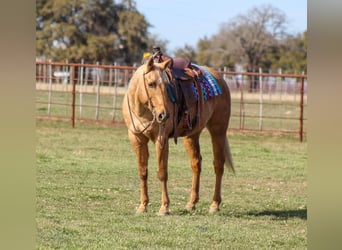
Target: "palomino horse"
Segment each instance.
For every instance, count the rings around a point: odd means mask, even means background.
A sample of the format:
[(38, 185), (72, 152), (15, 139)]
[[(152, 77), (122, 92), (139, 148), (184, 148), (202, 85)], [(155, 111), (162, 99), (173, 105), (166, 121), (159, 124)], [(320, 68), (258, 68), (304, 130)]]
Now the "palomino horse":
[[(172, 137), (175, 133), (180, 136), (184, 137), (184, 146), (191, 160), (192, 176), (192, 187), (189, 201), (185, 207), (189, 210), (193, 210), (199, 199), (199, 185), (201, 169), (201, 157), (199, 141), (201, 131), (206, 127), (211, 135), (214, 158), (213, 162), (216, 176), (216, 180), (213, 201), (208, 212), (215, 212), (219, 210), (219, 206), (221, 202), (221, 184), (225, 162), (231, 172), (235, 172), (233, 165), (228, 142), (226, 134), (230, 117), (231, 98), (229, 89), (225, 81), (213, 70), (206, 67), (202, 67), (214, 77), (218, 84), (221, 90), (221, 94), (215, 96), (205, 101), (199, 100), (197, 111), (191, 111), (188, 112), (197, 113), (199, 118), (193, 127), (187, 128), (182, 125), (182, 121), (176, 124), (173, 118), (176, 115), (175, 102), (168, 92), (169, 78), (166, 73), (172, 63), (170, 59), (160, 63), (155, 63), (151, 57), (147, 62), (139, 67), (135, 72), (130, 81), (129, 86), (123, 101), (123, 114), (125, 122), (128, 128), (128, 134), (130, 142), (136, 154), (138, 165), (138, 172), (140, 179), (140, 185), (141, 189), (140, 198), (140, 205), (137, 209), (136, 213), (141, 213), (146, 212), (149, 201), (147, 181), (148, 175), (148, 160), (149, 156), (148, 145), (150, 139), (155, 145), (158, 168), (158, 177), (160, 181), (162, 194), (160, 211), (159, 209), (159, 215), (165, 215), (169, 214), (169, 199), (167, 186), (168, 176), (168, 158), (169, 148), (168, 139)], [(197, 98), (203, 98), (203, 94)]]

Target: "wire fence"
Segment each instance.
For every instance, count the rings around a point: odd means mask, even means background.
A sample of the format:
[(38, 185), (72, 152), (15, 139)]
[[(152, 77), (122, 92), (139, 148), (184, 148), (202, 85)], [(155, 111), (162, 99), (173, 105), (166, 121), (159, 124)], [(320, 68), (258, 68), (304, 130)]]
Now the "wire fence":
[[(130, 79), (137, 67), (133, 66), (103, 65), (98, 64), (43, 62), (36, 62), (36, 118), (60, 119), (70, 120), (71, 126), (75, 127), (75, 122), (94, 122), (112, 124), (119, 124), (123, 123), (121, 107), (123, 97)], [(299, 140), (303, 141), (306, 135), (307, 121), (307, 76), (303, 74), (275, 74), (263, 73), (260, 69), (258, 73), (236, 72), (223, 71), (219, 71), (230, 87), (232, 99), (232, 113), (229, 129), (242, 131), (291, 133), (298, 134)]]

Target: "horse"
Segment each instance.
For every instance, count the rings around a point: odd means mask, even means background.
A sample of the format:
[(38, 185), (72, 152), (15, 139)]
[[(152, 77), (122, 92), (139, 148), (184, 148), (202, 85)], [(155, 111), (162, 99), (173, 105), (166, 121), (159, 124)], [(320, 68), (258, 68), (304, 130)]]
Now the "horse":
[(194, 210), (196, 204), (199, 200), (199, 189), (202, 157), (200, 151), (199, 138), (203, 129), (207, 128), (211, 137), (214, 159), (213, 163), (216, 177), (213, 199), (209, 209), (210, 214), (219, 211), (221, 200), (221, 184), (225, 164), (231, 172), (235, 173), (227, 135), (231, 109), (231, 99), (229, 87), (222, 77), (213, 69), (202, 65), (202, 69), (210, 73), (217, 82), (222, 93), (203, 102), (203, 93), (198, 95), (197, 107), (187, 110), (196, 122), (192, 122), (193, 127), (187, 127), (182, 124), (187, 112), (180, 113), (176, 108), (175, 94), (171, 95), (169, 90), (170, 82), (169, 70), (172, 64), (172, 58), (162, 62), (155, 62), (152, 57), (148, 61), (138, 67), (131, 77), (127, 90), (123, 99), (122, 112), (128, 131), (128, 137), (132, 147), (135, 152), (138, 166), (138, 175), (140, 179), (140, 205), (136, 209), (136, 213), (146, 213), (149, 201), (147, 180), (148, 176), (148, 163), (149, 155), (148, 142), (152, 141), (155, 146), (158, 167), (157, 175), (161, 185), (161, 204), (158, 215), (168, 215), (170, 211), (170, 202), (167, 185), (168, 177), (168, 167), (169, 139), (176, 135), (182, 137), (185, 149), (190, 158), (192, 173), (192, 184), (190, 198), (186, 205), (187, 210)]

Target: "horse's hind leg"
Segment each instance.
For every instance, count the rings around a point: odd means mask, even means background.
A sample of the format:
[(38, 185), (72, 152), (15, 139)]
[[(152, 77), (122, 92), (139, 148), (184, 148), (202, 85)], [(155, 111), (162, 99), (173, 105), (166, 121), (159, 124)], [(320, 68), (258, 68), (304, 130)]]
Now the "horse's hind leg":
[(213, 201), (210, 207), (209, 212), (215, 212), (219, 211), (219, 206), (221, 202), (221, 188), (222, 178), (224, 171), (225, 156), (224, 152), (226, 136), (226, 129), (222, 128), (220, 129), (216, 126), (208, 126), (209, 131), (211, 135), (211, 138), (213, 147), (214, 161), (213, 161), (216, 178), (215, 184), (215, 188), (214, 192)]
[(201, 164), (202, 158), (200, 153), (199, 138), (199, 134), (197, 134), (190, 137), (185, 137), (184, 140), (184, 146), (190, 158), (190, 161), (192, 169), (192, 187), (191, 192), (190, 199), (186, 206), (186, 209), (190, 210), (194, 210), (195, 208), (195, 204), (198, 202), (199, 198), (199, 186), (200, 182)]

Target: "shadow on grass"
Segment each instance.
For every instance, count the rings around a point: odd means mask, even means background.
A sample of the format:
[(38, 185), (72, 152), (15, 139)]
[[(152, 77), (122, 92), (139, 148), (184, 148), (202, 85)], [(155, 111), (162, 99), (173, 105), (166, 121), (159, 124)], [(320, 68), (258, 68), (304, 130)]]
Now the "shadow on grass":
[(306, 209), (286, 210), (274, 210), (256, 211), (248, 212), (240, 214), (230, 214), (227, 216), (240, 217), (251, 216), (260, 217), (267, 216), (274, 217), (271, 219), (278, 220), (285, 220), (293, 218), (299, 218), (297, 219), (307, 220), (307, 209), (305, 208)]
[[(222, 211), (216, 214), (216, 215), (221, 216), (234, 217), (238, 218), (251, 217), (270, 217), (274, 220), (285, 220), (289, 219), (296, 218), (304, 220), (307, 220), (307, 209), (305, 208), (306, 209), (284, 210), (270, 210), (258, 211), (240, 212), (242, 213), (237, 212), (221, 213), (224, 211), (220, 210)], [(183, 216), (186, 215), (202, 215), (207, 216), (209, 211), (205, 210), (200, 210), (188, 211), (184, 209), (174, 211), (173, 215)]]

